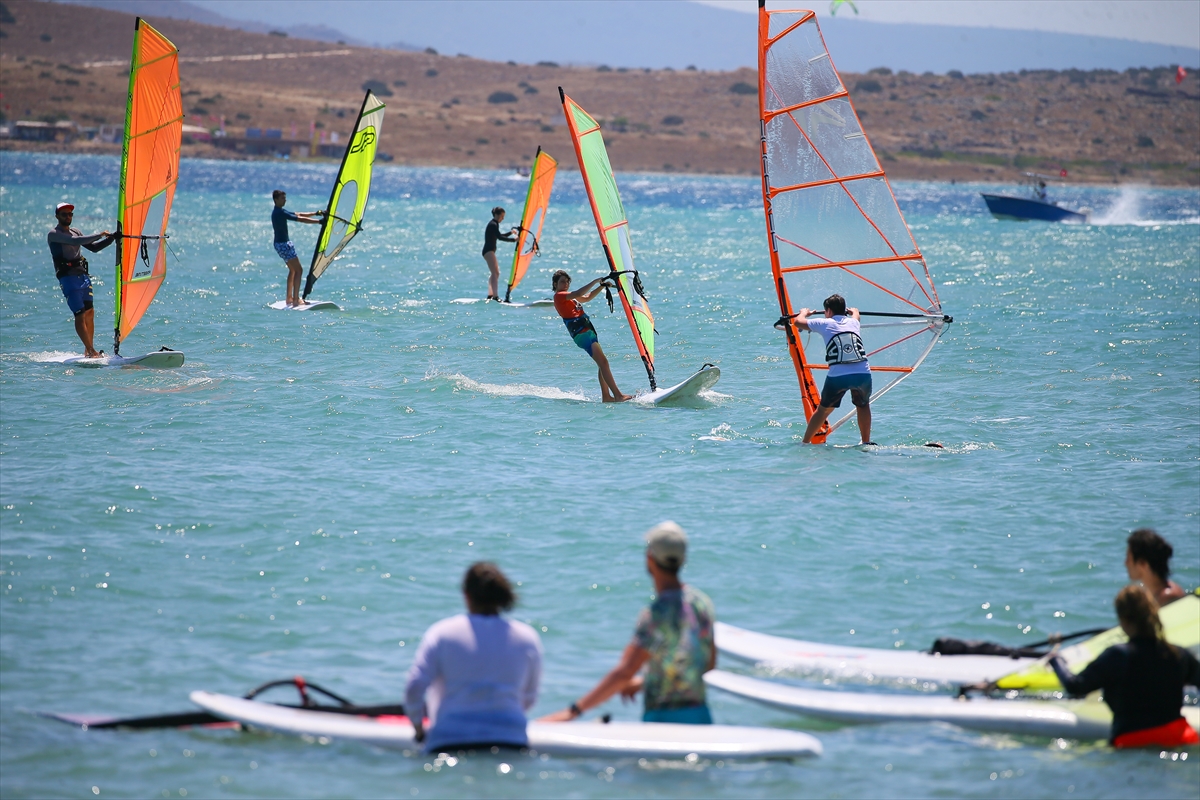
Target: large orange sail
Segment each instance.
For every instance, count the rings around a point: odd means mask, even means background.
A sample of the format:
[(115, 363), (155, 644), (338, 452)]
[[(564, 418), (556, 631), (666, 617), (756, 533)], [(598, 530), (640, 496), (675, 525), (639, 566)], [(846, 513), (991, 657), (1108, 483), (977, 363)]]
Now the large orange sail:
[(505, 301), (511, 303), (511, 293), (525, 275), (534, 256), (540, 253), (539, 241), (557, 169), (557, 161), (539, 147), (531, 170), (529, 186), (521, 220)]
[[(902, 215), (888, 181), (860, 123), (848, 93), (835, 68), (812, 11), (768, 11), (759, 0), (758, 62), (762, 189), (773, 280), (778, 296), (781, 316), (776, 326), (786, 332), (788, 348), (797, 374), (806, 419), (812, 419), (821, 398), (814, 373), (828, 370), (823, 338), (796, 326), (796, 312), (803, 307), (821, 309), (824, 298), (837, 292), (846, 298), (848, 305), (862, 310), (862, 338), (873, 377), (873, 401), (911, 374), (927, 356), (951, 319), (944, 315), (924, 258)], [(823, 426), (812, 441), (823, 442), (827, 435), (853, 416), (853, 410)]]
[(135, 24), (124, 136), (118, 214), (118, 230), (122, 237), (117, 248), (114, 351), (118, 353), (120, 344), (135, 327), (151, 303), (166, 275), (166, 230), (178, 176), (183, 118), (178, 67), (178, 49), (160, 33), (139, 17)]

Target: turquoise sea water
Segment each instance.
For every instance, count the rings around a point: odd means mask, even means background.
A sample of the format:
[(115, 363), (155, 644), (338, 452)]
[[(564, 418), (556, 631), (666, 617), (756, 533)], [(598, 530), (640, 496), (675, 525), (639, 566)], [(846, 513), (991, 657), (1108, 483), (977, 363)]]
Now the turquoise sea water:
[[(381, 167), (365, 231), (321, 280), (313, 296), (341, 304), (341, 313), (272, 312), (287, 273), (270, 247), (270, 189), (286, 188), (294, 211), (323, 205), (333, 166), (185, 161), (171, 225), (173, 256), (165, 288), (123, 349), (126, 355), (173, 345), (189, 357), (179, 371), (73, 370), (54, 361), (79, 350), (43, 239), (56, 201), (74, 200), (77, 226), (89, 231), (113, 226), (117, 160), (0, 153), (0, 793), (5, 797), (295, 796), (556, 797), (1193, 796), (1200, 777), (1196, 754), (1183, 762), (1074, 742), (972, 733), (944, 725), (824, 725), (710, 691), (716, 721), (810, 730), (825, 744), (822, 758), (792, 763), (645, 763), (591, 759), (516, 760), (506, 775), (491, 755), (429, 770), (427, 760), (358, 745), (223, 731), (86, 732), (36, 716), (39, 711), (137, 715), (187, 709), (194, 688), (239, 694), (264, 681), (300, 674), (360, 703), (399, 702), (413, 649), (428, 624), (462, 610), (458, 582), (472, 560), (494, 559), (521, 585), (516, 616), (540, 629), (547, 659), (538, 715), (566, 706), (615, 663), (650, 592), (639, 535), (653, 522), (673, 517), (693, 542), (684, 578), (712, 596), (721, 620), (768, 633), (863, 646), (923, 649), (941, 634), (1016, 643), (1113, 622), (1111, 599), (1124, 582), (1124, 538), (1132, 527), (1153, 525), (1176, 545), (1175, 578), (1190, 589), (1200, 583), (1200, 195), (1195, 191), (1070, 189), (1062, 200), (1095, 209), (1102, 224), (1074, 227), (996, 222), (986, 215), (977, 185), (897, 184), (897, 194), (954, 323), (919, 372), (875, 405), (875, 451), (800, 446), (804, 420), (771, 289), (757, 180), (620, 174), (636, 255), (657, 320), (659, 381), (671, 385), (708, 360), (724, 372), (705, 408), (669, 409), (601, 405), (592, 363), (569, 340), (552, 310), (452, 305), (450, 299), (485, 294), (482, 229), (497, 202), (518, 214), (526, 179), (503, 173)], [(567, 267), (579, 283), (606, 270), (577, 173), (560, 175), (537, 259), (520, 298), (544, 297), (550, 271)], [(623, 320), (596, 301), (589, 307), (623, 390), (647, 388)], [(111, 330), (111, 250), (94, 257), (99, 331)], [(312, 247), (315, 226), (292, 231), (302, 255)], [(604, 710), (634, 720), (640, 710), (613, 700)], [(850, 424), (832, 442), (856, 441)]]

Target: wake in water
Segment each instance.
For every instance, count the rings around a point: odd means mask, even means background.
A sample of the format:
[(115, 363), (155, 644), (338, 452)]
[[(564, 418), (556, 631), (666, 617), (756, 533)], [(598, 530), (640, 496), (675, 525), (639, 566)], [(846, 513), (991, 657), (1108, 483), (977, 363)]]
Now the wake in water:
[(30, 361), (37, 363), (64, 363), (67, 359), (81, 356), (82, 354), (78, 352), (62, 351), (43, 351), (23, 354)]
[(548, 387), (525, 383), (507, 384), (492, 384), (480, 382), (459, 373), (447, 374), (432, 369), (422, 379), (427, 381), (440, 380), (451, 384), (454, 391), (469, 391), (503, 397), (533, 397), (552, 400), (570, 400), (584, 402), (595, 402), (581, 391), (568, 392), (555, 387)]
[(1090, 214), (1089, 224), (1100, 226), (1128, 226), (1150, 227), (1200, 224), (1200, 216), (1195, 215), (1173, 220), (1165, 220), (1143, 219), (1143, 203), (1150, 198), (1147, 190), (1137, 187), (1122, 187), (1116, 199), (1108, 209)]

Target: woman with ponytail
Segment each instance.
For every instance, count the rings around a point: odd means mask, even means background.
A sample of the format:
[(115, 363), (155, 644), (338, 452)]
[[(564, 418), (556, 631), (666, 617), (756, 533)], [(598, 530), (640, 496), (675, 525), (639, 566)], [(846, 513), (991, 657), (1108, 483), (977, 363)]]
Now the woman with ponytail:
[(1143, 587), (1135, 584), (1124, 587), (1116, 597), (1114, 603), (1120, 626), (1129, 638), (1127, 642), (1109, 647), (1078, 675), (1073, 674), (1059, 655), (1052, 656), (1049, 662), (1069, 696), (1082, 697), (1099, 688), (1113, 713), (1111, 741), (1115, 747), (1175, 747), (1200, 743), (1197, 733), (1180, 714), (1185, 686), (1200, 686), (1200, 662), (1188, 651), (1165, 642), (1156, 599)]

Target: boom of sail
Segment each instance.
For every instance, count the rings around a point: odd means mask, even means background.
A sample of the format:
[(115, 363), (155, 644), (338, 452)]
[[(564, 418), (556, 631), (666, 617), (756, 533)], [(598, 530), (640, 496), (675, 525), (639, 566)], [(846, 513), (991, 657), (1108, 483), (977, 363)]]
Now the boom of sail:
[(557, 161), (539, 147), (531, 170), (529, 187), (520, 223), (512, 267), (504, 302), (511, 302), (511, 293), (524, 277), (532, 258), (540, 252), (539, 241), (557, 169)]
[(322, 222), (302, 295), (306, 300), (318, 279), (338, 255), (361, 230), (369, 193), (377, 144), (386, 106), (368, 89), (343, 157)]
[(641, 281), (635, 269), (629, 237), (629, 225), (619, 194), (599, 124), (580, 106), (568, 97), (560, 86), (560, 97), (601, 241), (610, 269), (610, 277), (615, 284), (638, 350), (648, 375), (651, 391), (657, 388), (654, 367), (654, 319), (641, 287)]
[(166, 275), (167, 227), (178, 177), (183, 118), (178, 67), (178, 49), (148, 23), (137, 18), (131, 60), (119, 190), (117, 230), (120, 236), (116, 256), (116, 285), (114, 309), (114, 353), (119, 355), (120, 345), (138, 323), (153, 300)]
[[(800, 307), (821, 309), (824, 298), (839, 292), (851, 306), (863, 309), (862, 339), (873, 376), (873, 401), (911, 374), (927, 356), (951, 319), (944, 315), (924, 258), (900, 211), (887, 178), (863, 130), (848, 93), (835, 68), (812, 11), (768, 11), (759, 0), (758, 67), (763, 198), (772, 272), (781, 316), (777, 326), (786, 332), (788, 348), (798, 377), (806, 420), (817, 410), (820, 394), (814, 373), (828, 369), (822, 336), (798, 329), (795, 316)], [(820, 442), (855, 413), (851, 411), (821, 429), (813, 441)]]

